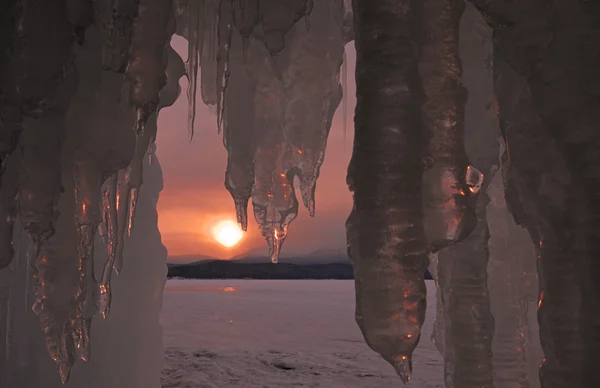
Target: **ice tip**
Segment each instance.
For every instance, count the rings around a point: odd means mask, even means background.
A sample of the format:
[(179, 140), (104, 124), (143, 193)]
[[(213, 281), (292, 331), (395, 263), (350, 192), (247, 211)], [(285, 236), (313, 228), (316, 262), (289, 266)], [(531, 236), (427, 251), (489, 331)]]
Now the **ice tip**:
[(406, 355), (402, 355), (394, 359), (393, 366), (398, 376), (399, 376), (405, 385), (411, 380), (412, 368), (412, 361), (410, 356)]
[(58, 363), (59, 374), (61, 381), (62, 384), (64, 385), (69, 381), (71, 368), (72, 366), (70, 362), (66, 360), (59, 360)]

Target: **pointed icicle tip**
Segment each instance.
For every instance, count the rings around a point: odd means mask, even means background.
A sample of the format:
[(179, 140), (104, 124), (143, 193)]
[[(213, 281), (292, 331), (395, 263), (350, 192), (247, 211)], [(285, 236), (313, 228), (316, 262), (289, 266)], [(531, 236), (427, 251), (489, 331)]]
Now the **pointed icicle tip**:
[(314, 197), (313, 197), (309, 199), (308, 204), (308, 210), (310, 217), (314, 217), (315, 215), (315, 201)]
[(237, 200), (236, 198), (235, 202), (236, 214), (237, 222), (241, 225), (241, 229), (245, 232), (247, 232), (248, 222), (247, 205), (248, 207), (248, 199), (242, 200)]
[(269, 246), (269, 255), (270, 259), (273, 264), (277, 264), (278, 263), (279, 255), (280, 251), (279, 253), (280, 242), (277, 237), (277, 232), (273, 230), (273, 235), (267, 238), (267, 242)]
[(71, 366), (72, 367), (71, 363), (66, 360), (59, 359), (57, 362), (58, 362), (58, 366), (60, 378), (63, 385), (67, 383), (70, 377)]
[(403, 355), (396, 358), (393, 365), (398, 376), (399, 376), (405, 385), (411, 380), (412, 368), (412, 363), (411, 356)]

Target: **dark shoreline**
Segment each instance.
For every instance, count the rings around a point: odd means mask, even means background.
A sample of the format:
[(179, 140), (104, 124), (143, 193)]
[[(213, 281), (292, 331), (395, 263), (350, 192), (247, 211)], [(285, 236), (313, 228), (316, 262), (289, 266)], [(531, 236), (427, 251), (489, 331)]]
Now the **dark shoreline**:
[[(168, 264), (168, 278), (201, 279), (248, 279), (265, 280), (269, 279), (276, 280), (354, 280), (354, 271), (351, 263), (308, 264), (304, 265), (300, 264), (282, 263), (275, 264), (269, 263), (243, 263), (234, 261), (218, 260), (208, 260), (189, 264)], [(424, 278), (431, 279), (431, 275), (427, 271)]]

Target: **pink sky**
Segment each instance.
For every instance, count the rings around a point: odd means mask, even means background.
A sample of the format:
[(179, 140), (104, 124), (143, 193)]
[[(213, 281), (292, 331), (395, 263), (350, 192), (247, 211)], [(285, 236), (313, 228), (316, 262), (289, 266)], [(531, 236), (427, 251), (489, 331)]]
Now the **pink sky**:
[[(188, 141), (187, 124), (188, 101), (186, 95), (187, 81), (184, 77), (180, 82), (183, 92), (177, 102), (171, 107), (161, 111), (159, 119), (159, 130), (156, 149), (164, 172), (164, 187), (158, 206), (160, 232), (170, 255), (202, 254), (222, 258), (228, 258), (259, 247), (267, 254), (267, 247), (254, 221), (251, 204), (249, 207), (249, 224), (248, 231), (240, 243), (232, 248), (225, 248), (216, 243), (211, 234), (211, 228), (215, 222), (226, 219), (236, 220), (233, 202), (223, 183), (226, 164), (226, 151), (223, 146), (221, 136), (217, 134), (216, 118), (201, 101), (199, 93), (195, 136), (192, 142)], [(347, 105), (348, 109), (346, 141), (344, 145), (342, 106), (336, 112), (328, 142), (326, 155), (317, 186), (316, 201), (316, 216), (311, 218), (304, 207), (300, 208), (299, 214), (289, 228), (289, 234), (284, 245), (283, 254), (303, 254), (322, 248), (345, 248), (345, 221), (351, 208), (351, 196), (345, 182), (347, 166), (351, 156), (353, 133), (353, 117), (355, 102), (354, 67), (355, 58), (354, 47), (351, 43), (347, 48), (348, 66)], [(173, 47), (180, 52), (186, 52), (185, 40), (175, 37)]]

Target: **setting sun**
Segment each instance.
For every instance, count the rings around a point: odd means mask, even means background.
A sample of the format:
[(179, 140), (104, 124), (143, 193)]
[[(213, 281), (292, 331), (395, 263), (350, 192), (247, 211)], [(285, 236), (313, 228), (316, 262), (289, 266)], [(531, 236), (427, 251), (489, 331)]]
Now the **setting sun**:
[(241, 240), (243, 236), (243, 232), (237, 223), (233, 221), (228, 220), (224, 221), (221, 221), (216, 224), (213, 229), (213, 236), (216, 241), (222, 245), (229, 248), (234, 246)]

